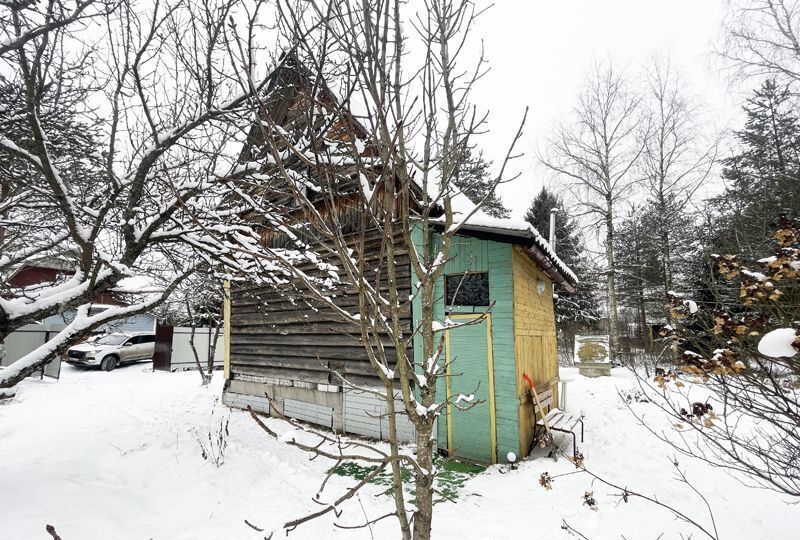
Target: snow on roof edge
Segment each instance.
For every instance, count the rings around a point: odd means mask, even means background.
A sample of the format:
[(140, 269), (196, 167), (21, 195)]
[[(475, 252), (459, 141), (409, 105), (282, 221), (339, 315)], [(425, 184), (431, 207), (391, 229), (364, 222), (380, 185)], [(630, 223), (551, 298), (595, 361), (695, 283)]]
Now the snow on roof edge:
[[(544, 239), (537, 229), (530, 224), (526, 222), (517, 221), (510, 218), (489, 218), (507, 222), (508, 224), (498, 224), (490, 225), (480, 222), (475, 223), (473, 219), (477, 216), (472, 216), (465, 224), (461, 226), (461, 230), (501, 234), (517, 237), (531, 239), (534, 243), (566, 278), (576, 285), (579, 281), (575, 274), (553, 251), (548, 241)], [(521, 226), (524, 222), (525, 226)]]
[[(533, 225), (524, 220), (518, 220), (511, 218), (502, 218), (490, 216), (480, 208), (475, 210), (476, 205), (462, 192), (452, 193), (450, 197), (454, 223), (459, 223), (459, 216), (467, 216), (474, 211), (461, 226), (461, 229), (513, 236), (530, 239), (536, 247), (542, 251), (564, 277), (574, 285), (580, 282), (575, 274), (556, 254), (550, 245)], [(438, 219), (443, 222), (443, 217)]]

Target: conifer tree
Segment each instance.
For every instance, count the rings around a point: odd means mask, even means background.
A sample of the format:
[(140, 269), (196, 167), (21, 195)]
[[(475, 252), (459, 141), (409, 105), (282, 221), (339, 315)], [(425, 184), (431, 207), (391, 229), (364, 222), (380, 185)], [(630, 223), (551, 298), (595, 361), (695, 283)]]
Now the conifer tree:
[(559, 285), (555, 285), (556, 296), (555, 307), (557, 320), (562, 327), (575, 330), (586, 327), (598, 319), (596, 292), (596, 284), (589, 270), (591, 263), (587, 255), (575, 221), (570, 219), (561, 197), (543, 187), (525, 214), (525, 219), (539, 231), (545, 238), (549, 238), (550, 230), (550, 213), (552, 208), (557, 208), (556, 231), (556, 252), (560, 259), (572, 269), (579, 279), (576, 292), (572, 294), (566, 293)]
[(632, 206), (619, 224), (616, 239), (616, 250), (618, 255), (619, 279), (619, 296), (621, 305), (636, 314), (637, 324), (644, 348), (650, 347), (648, 321), (663, 315), (663, 308), (666, 303), (665, 296), (662, 290), (663, 265), (657, 243), (653, 242), (653, 236), (659, 235), (655, 223), (659, 218), (653, 213), (655, 204), (650, 203), (639, 207)]
[(472, 149), (466, 148), (463, 152), (463, 158), (460, 162), (459, 171), (454, 183), (472, 202), (477, 203), (487, 197), (481, 209), (491, 216), (501, 218), (509, 218), (510, 212), (504, 205), (496, 192), (496, 184), (490, 176), (489, 168), (492, 164), (484, 159), (482, 151), (474, 154)]
[(727, 183), (726, 191), (712, 202), (719, 213), (710, 246), (713, 252), (736, 252), (746, 256), (753, 256), (764, 251), (769, 246), (769, 233), (781, 214), (793, 217), (800, 215), (800, 123), (790, 88), (778, 85), (774, 80), (766, 80), (743, 107), (747, 117), (743, 130), (734, 133), (742, 148), (740, 152), (724, 161), (723, 177)]
[[(674, 197), (668, 195), (661, 200), (649, 199), (639, 206), (632, 207), (620, 223), (615, 247), (618, 253), (620, 273), (620, 300), (622, 304), (637, 311), (641, 323), (646, 319), (669, 319), (667, 297), (677, 291), (680, 295), (692, 290), (692, 274), (697, 266), (698, 242), (698, 227), (695, 223), (695, 217), (677, 204)], [(664, 237), (668, 237), (670, 250), (665, 252), (662, 241)], [(669, 276), (668, 282), (664, 276)]]

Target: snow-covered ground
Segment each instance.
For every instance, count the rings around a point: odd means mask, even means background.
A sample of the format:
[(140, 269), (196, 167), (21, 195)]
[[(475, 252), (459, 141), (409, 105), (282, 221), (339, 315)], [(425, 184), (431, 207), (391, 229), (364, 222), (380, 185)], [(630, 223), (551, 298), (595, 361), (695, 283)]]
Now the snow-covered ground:
[[(267, 529), (320, 508), (310, 500), (330, 463), (322, 459), (310, 461), (299, 451), (268, 438), (243, 411), (231, 412), (229, 444), (224, 464), (219, 468), (202, 459), (196, 433), (207, 438), (210, 428), (228, 411), (217, 402), (222, 387), (219, 372), (210, 387), (202, 388), (197, 373), (152, 373), (149, 365), (137, 365), (110, 372), (82, 371), (65, 365), (60, 382), (26, 381), (14, 401), (0, 406), (0, 540), (49, 539), (44, 525), (52, 524), (64, 540), (121, 539), (262, 539), (243, 523), (245, 519)], [(576, 470), (569, 461), (541, 458), (525, 462), (515, 471), (499, 465), (475, 477), (465, 484), (459, 501), (436, 506), (434, 539), (571, 538), (561, 527), (563, 520), (590, 539), (635, 539), (678, 538), (680, 533), (703, 536), (665, 511), (639, 499), (619, 504), (611, 489), (595, 484), (584, 473), (557, 478), (548, 492), (537, 483), (542, 471), (555, 475)], [(616, 390), (634, 387), (628, 373), (617, 369), (611, 377), (590, 380), (577, 376), (569, 388), (569, 408), (587, 414), (586, 441), (581, 447), (589, 469), (621, 485), (656, 496), (711, 526), (701, 500), (673, 478), (672, 451), (641, 428), (618, 397)], [(702, 491), (713, 507), (720, 539), (768, 538), (774, 540), (797, 538), (800, 507), (771, 492), (746, 488), (722, 471), (678, 457), (690, 480)], [(339, 529), (328, 516), (297, 528), (288, 538), (397, 538), (397, 528), (389, 519), (376, 524), (373, 531)], [(389, 512), (392, 503), (379, 486), (369, 486), (360, 497), (344, 505), (340, 523), (354, 523)], [(326, 491), (331, 500), (354, 480), (335, 475)], [(582, 504), (585, 491), (593, 491), (599, 505), (596, 511)], [(637, 410), (647, 413), (652, 405), (636, 404)], [(289, 426), (270, 419), (280, 432)], [(668, 425), (651, 410), (652, 421)]]

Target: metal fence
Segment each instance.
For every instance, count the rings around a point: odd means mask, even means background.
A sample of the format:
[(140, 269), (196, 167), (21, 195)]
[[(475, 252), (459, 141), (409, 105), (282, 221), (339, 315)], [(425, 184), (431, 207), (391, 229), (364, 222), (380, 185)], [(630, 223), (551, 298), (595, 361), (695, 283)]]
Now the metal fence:
[[(0, 367), (7, 366), (18, 360), (43, 345), (64, 328), (64, 324), (48, 323), (50, 324), (33, 323), (22, 327), (7, 336), (4, 341), (0, 343)], [(166, 367), (168, 371), (196, 370), (195, 358), (191, 345), (191, 327), (173, 327), (169, 359)], [(195, 328), (194, 345), (204, 369), (206, 368), (211, 345), (214, 339), (215, 329), (207, 327)], [(55, 357), (52, 361), (30, 376), (42, 378), (46, 376), (58, 379), (60, 374), (61, 359)], [(217, 341), (214, 357), (215, 361), (215, 369), (222, 369), (224, 354), (224, 340), (220, 331), (220, 335)]]
[[(195, 357), (191, 345), (191, 327), (173, 327), (171, 353), (169, 371), (191, 370), (196, 369)], [(211, 345), (214, 339), (215, 329), (208, 327), (195, 328), (194, 345), (197, 352), (202, 366), (206, 368)], [(224, 340), (220, 332), (214, 354), (215, 368), (220, 370), (223, 366), (224, 348)]]
[[(9, 334), (0, 345), (0, 366), (8, 366), (45, 344), (60, 331), (64, 328), (65, 324), (47, 324), (33, 323), (24, 326)], [(57, 379), (60, 374), (60, 358), (57, 357), (30, 376), (42, 378), (46, 376)]]

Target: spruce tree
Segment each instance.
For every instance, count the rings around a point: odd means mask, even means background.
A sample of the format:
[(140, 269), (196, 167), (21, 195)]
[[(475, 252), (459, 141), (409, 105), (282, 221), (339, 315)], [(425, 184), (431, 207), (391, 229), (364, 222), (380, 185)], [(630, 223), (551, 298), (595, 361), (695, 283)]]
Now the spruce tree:
[(756, 90), (743, 107), (746, 117), (743, 129), (733, 132), (740, 145), (740, 151), (724, 161), (723, 177), (727, 184), (725, 192), (709, 201), (702, 225), (698, 230), (702, 251), (693, 264), (688, 264), (694, 300), (708, 309), (699, 312), (698, 318), (706, 317), (705, 325), (713, 325), (712, 312), (722, 310), (736, 312), (741, 309), (738, 290), (730, 288), (716, 270), (720, 255), (735, 254), (737, 262), (754, 265), (771, 247), (773, 241), (770, 237), (782, 214), (792, 219), (800, 215), (800, 119), (794, 105), (795, 100), (789, 87), (779, 85), (773, 80), (767, 80)]
[[(637, 207), (632, 207), (620, 223), (615, 248), (619, 255), (621, 303), (638, 311), (641, 319), (669, 319), (669, 307), (667, 301), (670, 292), (686, 293), (691, 290), (692, 277), (698, 254), (698, 230), (694, 216), (676, 202), (674, 197), (668, 196), (661, 200), (648, 200)], [(664, 249), (663, 239), (666, 235), (669, 239), (669, 250)]]
[(724, 161), (723, 177), (727, 183), (726, 191), (713, 201), (719, 213), (712, 240), (714, 252), (737, 252), (746, 256), (756, 256), (769, 246), (769, 233), (781, 213), (794, 218), (800, 214), (800, 124), (790, 87), (777, 85), (774, 80), (766, 80), (743, 107), (747, 118), (743, 129), (734, 133), (742, 148), (740, 152)]
[(576, 333), (594, 323), (599, 317), (596, 295), (596, 283), (590, 270), (591, 264), (587, 255), (575, 221), (566, 217), (569, 216), (561, 197), (543, 187), (525, 214), (525, 219), (538, 230), (545, 239), (549, 238), (550, 228), (550, 213), (552, 208), (557, 208), (556, 231), (556, 254), (577, 276), (579, 280), (576, 293), (569, 294), (556, 284), (555, 289), (556, 295), (555, 308), (557, 320), (563, 329)]
[(663, 289), (663, 263), (659, 247), (653, 237), (658, 235), (658, 230), (655, 226), (659, 218), (654, 212), (656, 205), (651, 203), (638, 207), (631, 207), (618, 226), (615, 247), (618, 257), (619, 279), (618, 286), (620, 305), (634, 313), (642, 340), (642, 344), (646, 349), (650, 346), (648, 322), (663, 317), (666, 298)]
[(468, 148), (462, 151), (458, 173), (454, 183), (471, 201), (477, 204), (488, 195), (481, 209), (492, 217), (505, 218), (510, 217), (510, 212), (503, 204), (496, 191), (496, 187), (490, 176), (490, 170), (491, 163), (484, 159), (482, 152), (474, 155), (473, 150)]

